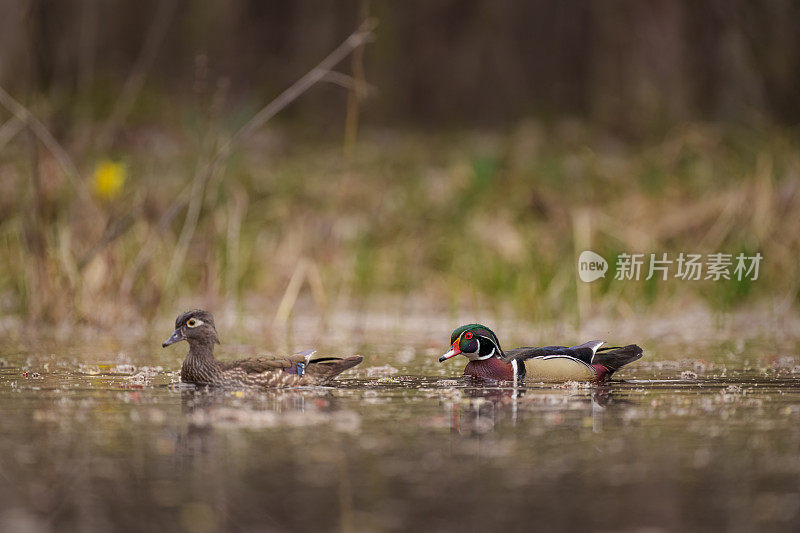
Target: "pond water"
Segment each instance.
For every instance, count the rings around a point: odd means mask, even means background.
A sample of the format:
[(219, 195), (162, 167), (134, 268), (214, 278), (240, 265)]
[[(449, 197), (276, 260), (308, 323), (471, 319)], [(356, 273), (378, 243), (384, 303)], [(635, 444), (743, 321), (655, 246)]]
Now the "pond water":
[(404, 364), (392, 369), (385, 349), (368, 356), (360, 369), (345, 374), (334, 387), (251, 392), (196, 389), (175, 383), (181, 353), (161, 352), (154, 367), (152, 355), (129, 358), (61, 346), (35, 349), (3, 348), (0, 372), (0, 531), (241, 531), (374, 531), (685, 530), (797, 530), (800, 520), (800, 365), (788, 358), (749, 367), (692, 360), (659, 362), (653, 355), (620, 373), (608, 385), (548, 385), (529, 383), (522, 388), (492, 386), (457, 377), (464, 364), (438, 365), (426, 350), (403, 355)]

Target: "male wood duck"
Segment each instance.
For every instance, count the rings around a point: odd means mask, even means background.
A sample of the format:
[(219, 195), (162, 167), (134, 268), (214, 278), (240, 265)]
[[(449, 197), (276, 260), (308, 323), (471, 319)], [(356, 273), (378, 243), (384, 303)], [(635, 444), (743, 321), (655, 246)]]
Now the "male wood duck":
[(313, 358), (314, 351), (308, 351), (284, 357), (257, 357), (227, 362), (217, 360), (213, 355), (214, 344), (220, 344), (212, 315), (205, 310), (191, 310), (176, 317), (174, 333), (161, 345), (166, 347), (185, 339), (189, 345), (189, 352), (181, 367), (181, 380), (188, 383), (240, 387), (275, 388), (324, 384), (342, 372), (357, 365), (364, 359), (360, 356), (353, 356), (345, 358), (329, 357), (321, 357)]
[(600, 347), (606, 342), (597, 340), (571, 347), (557, 346), (533, 347), (520, 347), (505, 352), (501, 349), (497, 336), (488, 328), (479, 324), (469, 324), (457, 328), (451, 335), (451, 349), (439, 358), (439, 363), (460, 354), (470, 359), (463, 374), (479, 378), (498, 380), (523, 380), (527, 374), (534, 380), (548, 382), (583, 381), (602, 382), (623, 366), (642, 357), (643, 353), (640, 347), (632, 344), (624, 347)]

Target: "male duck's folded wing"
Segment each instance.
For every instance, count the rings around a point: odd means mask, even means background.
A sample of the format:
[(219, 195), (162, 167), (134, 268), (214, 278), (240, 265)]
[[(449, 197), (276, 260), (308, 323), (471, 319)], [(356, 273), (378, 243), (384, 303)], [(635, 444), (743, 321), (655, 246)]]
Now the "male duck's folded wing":
[(506, 351), (502, 359), (508, 362), (515, 360), (522, 361), (533, 358), (560, 355), (571, 357), (582, 361), (591, 364), (592, 359), (598, 348), (604, 344), (604, 341), (596, 340), (579, 345), (570, 347), (560, 346), (530, 347), (521, 347)]
[(606, 341), (600, 340), (592, 340), (579, 345), (573, 346), (568, 349), (575, 351), (575, 357), (583, 361), (591, 364), (595, 355), (600, 347), (604, 345)]
[(513, 360), (523, 361), (529, 359), (539, 357), (544, 357), (550, 355), (564, 355), (568, 347), (558, 346), (547, 346), (543, 347), (521, 347), (505, 351), (504, 355), (500, 358), (507, 362), (511, 362)]

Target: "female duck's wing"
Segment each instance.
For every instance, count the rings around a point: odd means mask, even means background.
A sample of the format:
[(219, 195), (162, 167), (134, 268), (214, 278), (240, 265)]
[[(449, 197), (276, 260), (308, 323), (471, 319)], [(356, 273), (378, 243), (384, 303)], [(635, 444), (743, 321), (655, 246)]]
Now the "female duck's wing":
[(242, 369), (246, 374), (257, 374), (272, 371), (280, 371), (301, 376), (307, 376), (312, 382), (323, 383), (344, 371), (357, 365), (363, 360), (363, 356), (353, 356), (345, 358), (335, 357), (313, 357), (315, 350), (308, 350), (289, 356), (265, 356), (222, 363), (222, 370)]
[(282, 370), (295, 373), (298, 364), (307, 364), (315, 351), (310, 350), (287, 356), (262, 356), (221, 363), (221, 370), (241, 369), (249, 374), (254, 373), (260, 373), (277, 370)]

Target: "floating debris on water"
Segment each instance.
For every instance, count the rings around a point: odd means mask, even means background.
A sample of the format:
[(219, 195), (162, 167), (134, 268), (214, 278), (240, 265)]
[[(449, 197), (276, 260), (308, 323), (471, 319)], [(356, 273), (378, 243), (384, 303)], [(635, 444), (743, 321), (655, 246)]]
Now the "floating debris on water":
[(387, 364), (382, 366), (377, 366), (367, 367), (364, 371), (367, 377), (371, 378), (378, 376), (386, 376), (395, 375), (399, 373), (399, 369)]
[(583, 390), (592, 389), (596, 384), (589, 382), (567, 381), (567, 382), (555, 385), (554, 388), (560, 389), (564, 389), (575, 392)]
[(100, 368), (96, 365), (84, 364), (82, 363), (78, 365), (78, 372), (85, 375), (99, 375), (101, 372)]
[(148, 383), (152, 380), (152, 375), (149, 375), (145, 372), (139, 372), (131, 376), (125, 377), (129, 382), (143, 385)]
[(111, 374), (134, 374), (136, 371), (136, 367), (131, 364), (117, 364), (111, 368)]
[(264, 429), (282, 427), (288, 427), (299, 428), (330, 424), (335, 430), (345, 432), (356, 432), (361, 426), (361, 417), (354, 411), (345, 410), (330, 412), (324, 412), (317, 410), (279, 412), (267, 410), (258, 410), (247, 408), (219, 407), (212, 409), (202, 409), (191, 413), (188, 417), (190, 424), (200, 427), (228, 427), (259, 428)]

